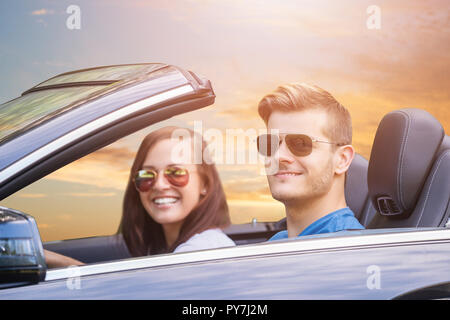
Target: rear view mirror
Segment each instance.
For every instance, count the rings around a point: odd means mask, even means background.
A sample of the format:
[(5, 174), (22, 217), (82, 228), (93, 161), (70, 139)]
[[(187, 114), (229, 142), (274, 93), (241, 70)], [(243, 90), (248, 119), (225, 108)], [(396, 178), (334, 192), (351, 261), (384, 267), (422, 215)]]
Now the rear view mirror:
[(36, 223), (33, 217), (18, 211), (6, 208), (0, 206), (0, 289), (3, 288), (33, 283), (37, 283), (45, 279), (46, 267), (42, 244)]

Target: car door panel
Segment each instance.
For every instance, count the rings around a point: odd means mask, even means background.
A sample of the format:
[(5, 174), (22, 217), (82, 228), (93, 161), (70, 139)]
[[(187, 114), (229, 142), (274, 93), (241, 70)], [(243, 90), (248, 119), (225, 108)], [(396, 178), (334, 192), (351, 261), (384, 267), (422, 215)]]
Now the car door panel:
[[(450, 245), (448, 241), (440, 243), (426, 243), (406, 245), (380, 246), (373, 246), (366, 248), (323, 250), (232, 259), (218, 259), (214, 261), (171, 265), (95, 275), (84, 276), (79, 279), (80, 288), (74, 289), (68, 286), (71, 278), (45, 282), (33, 286), (9, 289), (0, 291), (0, 297), (11, 299), (193, 299), (392, 299), (403, 293), (438, 283), (450, 281), (450, 276), (448, 272)], [(378, 276), (378, 282), (373, 280), (373, 276)], [(302, 244), (298, 240), (299, 250)], [(177, 254), (186, 255), (190, 253)]]

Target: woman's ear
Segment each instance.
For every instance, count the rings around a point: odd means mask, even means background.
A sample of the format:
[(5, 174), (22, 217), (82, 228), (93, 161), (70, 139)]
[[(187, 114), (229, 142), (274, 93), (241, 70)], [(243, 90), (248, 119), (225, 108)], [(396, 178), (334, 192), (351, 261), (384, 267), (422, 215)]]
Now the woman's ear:
[(339, 147), (335, 154), (336, 159), (335, 172), (337, 174), (345, 174), (350, 166), (355, 154), (355, 151), (352, 145), (347, 145)]
[(200, 193), (203, 197), (204, 196), (207, 194), (210, 184), (209, 182), (210, 180), (207, 175), (204, 171), (201, 171), (200, 174), (201, 181), (200, 186)]

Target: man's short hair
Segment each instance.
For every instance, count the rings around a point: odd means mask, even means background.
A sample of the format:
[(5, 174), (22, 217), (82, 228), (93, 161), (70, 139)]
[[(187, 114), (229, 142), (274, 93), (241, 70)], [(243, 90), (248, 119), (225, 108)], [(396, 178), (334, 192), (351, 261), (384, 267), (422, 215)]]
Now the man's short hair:
[(259, 114), (264, 121), (266, 125), (270, 116), (273, 111), (288, 112), (300, 111), (310, 109), (321, 109), (327, 112), (328, 118), (328, 125), (324, 133), (334, 142), (347, 145), (352, 143), (352, 129), (351, 116), (347, 109), (343, 106), (328, 92), (317, 86), (304, 83), (293, 83), (280, 86), (273, 92), (263, 97), (258, 106), (258, 110)]

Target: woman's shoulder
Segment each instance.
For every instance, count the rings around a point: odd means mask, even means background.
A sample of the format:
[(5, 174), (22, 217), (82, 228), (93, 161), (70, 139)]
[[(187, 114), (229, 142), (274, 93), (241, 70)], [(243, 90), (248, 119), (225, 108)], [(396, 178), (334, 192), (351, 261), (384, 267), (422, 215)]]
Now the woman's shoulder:
[(235, 244), (219, 227), (214, 229), (209, 229), (195, 235), (190, 238), (185, 242), (179, 245), (173, 252), (181, 252), (198, 250), (215, 248), (224, 247), (235, 246)]
[(234, 246), (235, 244), (221, 229), (217, 228), (213, 229), (209, 229), (195, 235), (188, 240), (189, 241), (213, 241), (213, 243), (224, 243), (229, 244)]

